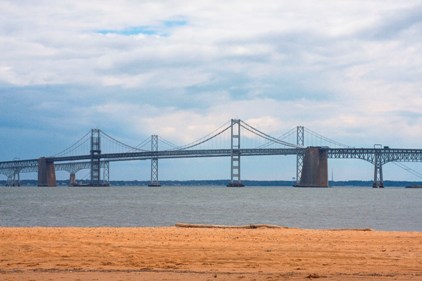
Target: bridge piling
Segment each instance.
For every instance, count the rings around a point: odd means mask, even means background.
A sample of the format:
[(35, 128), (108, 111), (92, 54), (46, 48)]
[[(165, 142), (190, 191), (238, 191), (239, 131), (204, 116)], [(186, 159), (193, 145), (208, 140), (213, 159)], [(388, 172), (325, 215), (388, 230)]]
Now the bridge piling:
[(54, 162), (44, 157), (42, 157), (38, 159), (38, 186), (44, 186), (53, 187), (57, 186), (56, 182), (56, 178)]
[(316, 147), (308, 147), (305, 152), (303, 163), (303, 167), (301, 177), (298, 185), (294, 185), (297, 187), (328, 187), (328, 148)]
[(384, 188), (383, 177), (383, 173), (382, 168), (383, 164), (382, 162), (382, 158), (379, 151), (376, 150), (375, 152), (374, 159), (374, 177), (373, 188)]
[(13, 170), (12, 173), (7, 176), (7, 181), (6, 185), (9, 186), (20, 186), (20, 171), (18, 170)]
[(71, 172), (70, 175), (69, 182), (69, 186), (75, 186), (77, 185), (76, 178), (76, 174), (75, 172)]
[[(303, 167), (304, 153), (299, 152), (297, 153), (296, 164), (296, 183), (298, 186), (301, 176)], [(296, 144), (303, 147), (304, 145), (304, 127), (302, 126), (297, 126), (296, 137)]]
[(109, 186), (110, 184), (109, 175), (110, 177), (110, 162), (108, 161), (102, 161), (100, 164), (103, 169), (103, 180), (102, 185), (105, 186)]

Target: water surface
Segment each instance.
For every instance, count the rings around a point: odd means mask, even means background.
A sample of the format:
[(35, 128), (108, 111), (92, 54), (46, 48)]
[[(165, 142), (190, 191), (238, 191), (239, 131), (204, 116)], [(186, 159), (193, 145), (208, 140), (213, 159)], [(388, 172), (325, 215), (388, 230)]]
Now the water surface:
[(399, 230), (422, 231), (422, 191), (402, 188), (390, 188), (378, 189), (353, 187), (343, 188), (326, 188), (259, 187), (231, 188), (208, 186), (195, 187), (59, 187), (55, 188), (39, 187), (0, 187), (0, 226), (170, 226), (178, 222), (233, 225), (248, 224), (275, 224), (293, 227), (310, 228), (372, 228), (380, 230)]

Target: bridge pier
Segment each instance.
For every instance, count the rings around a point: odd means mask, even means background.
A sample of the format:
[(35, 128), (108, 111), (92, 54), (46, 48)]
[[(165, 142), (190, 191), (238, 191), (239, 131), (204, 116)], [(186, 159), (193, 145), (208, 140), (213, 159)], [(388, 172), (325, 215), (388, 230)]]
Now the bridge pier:
[[(296, 159), (296, 185), (298, 185), (299, 184), (302, 173), (303, 164), (304, 158), (304, 153), (302, 153), (298, 152)], [(296, 144), (303, 147), (304, 145), (304, 127), (302, 126), (297, 126), (296, 133)]]
[(328, 187), (328, 149), (320, 147), (309, 147), (305, 149), (305, 154), (303, 160), (303, 166), (301, 175), (299, 183), (294, 186), (299, 187)]
[(383, 177), (382, 164), (383, 166), (381, 154), (377, 151), (376, 151), (374, 156), (374, 175), (373, 188), (384, 188)]
[(53, 187), (57, 186), (56, 182), (56, 178), (54, 162), (44, 157), (42, 157), (38, 159), (38, 186), (44, 186)]
[(74, 172), (72, 172), (70, 173), (69, 186), (75, 186), (77, 184), (76, 179), (76, 173)]
[(9, 175), (7, 177), (7, 181), (6, 185), (15, 187), (16, 186), (20, 186), (20, 172), (18, 171), (14, 171)]
[(102, 181), (103, 186), (109, 186), (110, 184), (109, 176), (110, 174), (110, 162), (108, 161), (104, 161), (100, 163), (103, 169), (103, 183)]

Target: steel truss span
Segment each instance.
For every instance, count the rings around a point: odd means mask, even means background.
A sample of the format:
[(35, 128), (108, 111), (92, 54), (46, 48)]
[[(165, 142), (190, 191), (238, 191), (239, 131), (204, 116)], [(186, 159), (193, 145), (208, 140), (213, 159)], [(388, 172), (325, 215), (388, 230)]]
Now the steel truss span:
[(337, 159), (359, 159), (367, 161), (373, 164), (375, 164), (377, 156), (379, 157), (381, 163), (385, 164), (389, 162), (422, 162), (422, 149), (409, 149), (385, 148), (381, 149), (375, 148), (328, 148), (328, 158)]

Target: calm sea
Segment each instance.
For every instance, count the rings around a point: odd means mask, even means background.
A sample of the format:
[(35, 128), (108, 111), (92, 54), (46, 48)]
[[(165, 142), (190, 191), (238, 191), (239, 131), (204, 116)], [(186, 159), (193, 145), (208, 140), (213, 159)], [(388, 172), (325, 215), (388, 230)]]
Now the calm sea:
[(283, 187), (259, 187), (231, 188), (207, 186), (195, 187), (64, 187), (50, 188), (28, 187), (0, 188), (0, 226), (170, 226), (178, 222), (233, 225), (248, 224), (273, 224), (305, 228), (372, 228), (380, 230), (397, 230), (422, 231), (422, 190), (399, 188), (374, 189), (357, 187), (318, 189)]

